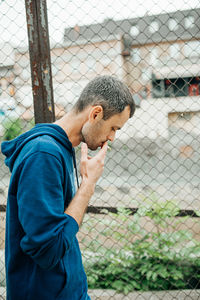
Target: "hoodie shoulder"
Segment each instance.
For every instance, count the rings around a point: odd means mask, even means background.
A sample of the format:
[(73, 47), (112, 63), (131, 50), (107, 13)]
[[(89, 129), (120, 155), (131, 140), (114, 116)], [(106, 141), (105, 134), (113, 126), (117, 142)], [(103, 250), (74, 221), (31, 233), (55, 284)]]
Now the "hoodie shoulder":
[(11, 172), (13, 167), (16, 160), (20, 161), (29, 155), (37, 151), (47, 152), (48, 153), (61, 158), (63, 149), (68, 150), (71, 154), (73, 150), (72, 145), (63, 129), (57, 125), (51, 124), (39, 124), (29, 131), (10, 141), (4, 142), (1, 144), (2, 153), (6, 156), (5, 163), (9, 168)]
[(27, 153), (29, 155), (36, 152), (45, 152), (51, 154), (55, 156), (60, 156), (60, 155), (62, 152), (61, 148), (54, 138), (50, 136), (46, 135), (41, 135), (43, 136), (39, 136), (36, 138), (27, 142), (22, 151), (25, 153), (23, 154)]

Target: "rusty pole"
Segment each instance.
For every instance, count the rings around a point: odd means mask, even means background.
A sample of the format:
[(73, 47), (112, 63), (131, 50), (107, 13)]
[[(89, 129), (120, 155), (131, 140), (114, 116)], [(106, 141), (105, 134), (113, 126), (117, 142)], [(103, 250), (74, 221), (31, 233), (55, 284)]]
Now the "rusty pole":
[(27, 25), (29, 42), (29, 48), (31, 71), (34, 106), (35, 123), (49, 123), (55, 121), (55, 115), (53, 93), (52, 79), (51, 66), (50, 51), (49, 40), (48, 25), (47, 10), (46, 0), (25, 0), (26, 10)]

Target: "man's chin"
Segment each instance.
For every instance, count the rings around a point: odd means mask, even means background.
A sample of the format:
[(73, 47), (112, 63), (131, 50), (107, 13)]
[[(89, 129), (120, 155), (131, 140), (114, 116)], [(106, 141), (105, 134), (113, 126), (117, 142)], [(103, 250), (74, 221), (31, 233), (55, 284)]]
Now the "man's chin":
[(91, 151), (95, 151), (96, 150), (100, 147), (101, 149), (101, 145), (95, 145), (97, 146), (92, 145), (88, 145), (88, 147)]
[(99, 147), (98, 145), (97, 147), (89, 148), (91, 151), (96, 151)]

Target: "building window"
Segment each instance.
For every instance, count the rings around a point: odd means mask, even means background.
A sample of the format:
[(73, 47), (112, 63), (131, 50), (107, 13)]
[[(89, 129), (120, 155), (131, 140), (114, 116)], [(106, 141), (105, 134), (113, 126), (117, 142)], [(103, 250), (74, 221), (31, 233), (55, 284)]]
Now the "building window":
[(171, 82), (170, 80), (165, 80), (165, 97), (174, 97), (175, 95), (175, 89), (174, 89), (175, 87)]
[(152, 80), (152, 97), (154, 98), (158, 98), (165, 97), (165, 89), (164, 80)]
[(185, 28), (188, 29), (195, 27), (194, 26), (194, 17), (193, 16), (190, 16), (186, 17), (184, 21), (185, 21)]
[(185, 43), (184, 48), (184, 53), (186, 57), (199, 57), (200, 53), (200, 41), (192, 41)]
[(179, 120), (183, 120), (190, 121), (192, 118), (193, 114), (189, 112), (184, 112), (182, 113), (178, 113), (178, 118)]
[(170, 18), (168, 22), (168, 26), (170, 30), (170, 31), (174, 31), (178, 29), (178, 22), (174, 19)]
[(183, 78), (159, 79), (153, 78), (152, 81), (152, 94), (154, 98), (165, 97), (184, 97), (189, 95), (190, 96), (199, 96), (200, 92), (200, 78), (198, 77), (187, 77)]
[(150, 33), (152, 33), (152, 34), (158, 31), (159, 29), (159, 23), (156, 21), (154, 21), (150, 24), (149, 29)]
[(137, 36), (139, 33), (139, 29), (137, 25), (136, 24), (132, 26), (130, 30), (130, 34), (133, 36)]
[(140, 48), (133, 48), (132, 51), (132, 59), (133, 63), (139, 63), (141, 59), (140, 50)]
[(189, 96), (199, 96), (199, 84), (197, 83), (191, 83), (188, 88), (189, 94)]
[(188, 95), (188, 83), (186, 78), (175, 78), (171, 79), (166, 79), (165, 82), (165, 97), (183, 97)]

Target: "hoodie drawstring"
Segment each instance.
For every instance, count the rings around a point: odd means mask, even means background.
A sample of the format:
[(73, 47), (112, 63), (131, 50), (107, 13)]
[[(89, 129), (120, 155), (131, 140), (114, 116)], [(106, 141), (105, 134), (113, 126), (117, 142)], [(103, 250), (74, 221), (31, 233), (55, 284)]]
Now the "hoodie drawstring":
[(80, 186), (79, 183), (78, 174), (76, 160), (75, 152), (74, 148), (72, 149), (73, 163), (74, 167), (76, 176), (77, 184), (78, 190)]

